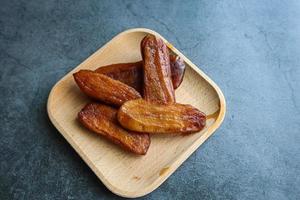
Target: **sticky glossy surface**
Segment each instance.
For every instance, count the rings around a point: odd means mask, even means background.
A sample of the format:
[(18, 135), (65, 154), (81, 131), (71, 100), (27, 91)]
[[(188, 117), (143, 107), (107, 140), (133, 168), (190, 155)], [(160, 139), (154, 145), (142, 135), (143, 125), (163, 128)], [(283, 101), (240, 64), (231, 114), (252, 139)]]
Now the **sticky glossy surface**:
[(182, 133), (192, 133), (201, 131), (204, 127), (206, 123), (206, 119), (205, 114), (197, 109), (190, 105), (179, 104), (177, 103), (166, 105), (157, 104), (146, 101), (142, 99), (127, 101), (122, 105), (118, 111), (118, 120), (122, 126), (130, 130), (134, 131), (151, 133), (156, 134), (162, 134), (167, 133), (171, 134)]
[(114, 79), (122, 82), (134, 88), (139, 92), (142, 93), (143, 85), (143, 76), (142, 65), (142, 61), (138, 61), (140, 62), (128, 63), (118, 63), (100, 67), (94, 71), (108, 76)]
[(146, 154), (150, 144), (150, 138), (148, 134), (142, 133), (135, 133), (131, 131), (128, 131), (121, 127), (117, 120), (117, 109), (108, 106), (103, 104), (95, 103), (88, 103), (78, 114), (78, 120), (87, 128), (93, 132), (98, 134), (129, 151), (134, 153), (143, 155)]
[(125, 101), (141, 98), (141, 95), (133, 88), (119, 81), (113, 79), (105, 75), (89, 70), (81, 70), (73, 74), (75, 81), (82, 92), (86, 94), (86, 95), (95, 99), (114, 106), (118, 106), (122, 105)]
[(174, 89), (178, 88), (182, 82), (184, 77), (185, 69), (185, 64), (182, 58), (178, 56), (172, 55), (170, 55), (170, 61), (171, 77)]
[(163, 104), (174, 103), (175, 101), (175, 95), (173, 86), (171, 78), (171, 73), (169, 56), (169, 52), (167, 47), (161, 38), (148, 34), (150, 35), (145, 36), (141, 42), (141, 52), (143, 59), (144, 84), (143, 93), (143, 98), (147, 101), (149, 101)]
[[(114, 79), (122, 82), (134, 88), (140, 93), (142, 94), (143, 86), (143, 65), (142, 61), (138, 61), (140, 62), (126, 63), (120, 63), (112, 64), (100, 67), (95, 70), (96, 72), (104, 74)], [(178, 88), (182, 82), (184, 75), (185, 69), (185, 65), (183, 59), (178, 56), (172, 54), (170, 55), (169, 56), (170, 60), (171, 76), (173, 84), (174, 89)]]

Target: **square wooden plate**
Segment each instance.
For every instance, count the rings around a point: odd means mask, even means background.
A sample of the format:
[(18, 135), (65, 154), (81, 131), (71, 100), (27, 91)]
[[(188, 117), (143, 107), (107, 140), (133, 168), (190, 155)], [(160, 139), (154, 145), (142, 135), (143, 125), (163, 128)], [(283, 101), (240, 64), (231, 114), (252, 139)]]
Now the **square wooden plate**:
[[(218, 128), (224, 119), (226, 107), (224, 97), (218, 86), (206, 75), (159, 34), (149, 29), (138, 28), (125, 31), (119, 34), (56, 83), (49, 95), (47, 108), (50, 119), (54, 125), (106, 186), (109, 190), (118, 195), (125, 197), (139, 197), (147, 194), (151, 192), (163, 183), (195, 150)], [(96, 69), (97, 67), (114, 63), (133, 62), (141, 60), (140, 47), (140, 42), (145, 35), (150, 33), (157, 35), (163, 38), (173, 53), (182, 57), (186, 64), (186, 70), (184, 79), (181, 85), (176, 91), (176, 99), (178, 103), (190, 104), (196, 107), (208, 115), (207, 127), (200, 132), (186, 136), (152, 136), (150, 147), (146, 156), (137, 156), (124, 151), (117, 146), (94, 134), (81, 126), (76, 120), (77, 114), (87, 102), (91, 102), (88, 98), (80, 92), (73, 79), (72, 74), (81, 69)]]

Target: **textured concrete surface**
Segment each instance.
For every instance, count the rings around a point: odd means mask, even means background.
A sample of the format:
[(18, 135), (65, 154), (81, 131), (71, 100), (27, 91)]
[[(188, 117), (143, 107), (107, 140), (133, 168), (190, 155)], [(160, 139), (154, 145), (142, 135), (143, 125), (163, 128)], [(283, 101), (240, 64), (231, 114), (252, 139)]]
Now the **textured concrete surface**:
[(144, 198), (151, 199), (300, 199), (300, 63), (300, 1), (241, 0), (183, 1), (166, 2), (150, 1), (88, 1), (0, 0), (0, 154), (0, 199), (120, 199), (115, 195), (110, 193), (52, 125), (47, 117), (46, 108), (47, 97), (52, 86), (69, 71), (118, 33), (129, 28), (138, 27), (145, 27), (156, 30), (164, 36), (219, 84), (227, 99), (228, 110), (226, 118), (221, 128), (202, 146), (158, 189)]

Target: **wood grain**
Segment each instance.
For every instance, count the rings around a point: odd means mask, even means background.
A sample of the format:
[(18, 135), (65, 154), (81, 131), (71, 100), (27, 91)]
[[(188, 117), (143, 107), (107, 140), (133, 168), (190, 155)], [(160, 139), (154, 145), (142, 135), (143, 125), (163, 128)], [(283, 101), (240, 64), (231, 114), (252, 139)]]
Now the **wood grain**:
[(80, 92), (73, 79), (72, 74), (81, 69), (89, 69), (93, 70), (98, 67), (114, 63), (129, 62), (133, 62), (141, 60), (140, 49), (140, 42), (145, 35), (150, 33), (162, 37), (157, 33), (148, 29), (139, 28), (125, 31), (116, 36), (109, 42), (97, 51), (86, 60), (70, 72), (57, 83), (50, 92), (47, 108), (49, 117), (54, 125), (106, 186), (109, 190), (118, 195), (125, 197), (138, 197), (146, 195), (158, 187), (220, 126), (224, 118), (226, 108), (224, 96), (218, 86), (205, 74), (175, 48), (163, 38), (172, 52), (183, 58), (187, 66), (185, 76), (181, 86), (176, 91), (176, 96), (177, 102), (192, 105), (204, 112), (210, 117), (205, 128), (200, 132), (186, 136), (162, 136), (156, 135), (151, 137), (151, 145), (146, 156), (136, 156), (131, 154), (116, 147), (102, 138), (90, 132), (79, 124), (76, 119), (77, 114), (86, 103), (90, 101), (85, 95)]

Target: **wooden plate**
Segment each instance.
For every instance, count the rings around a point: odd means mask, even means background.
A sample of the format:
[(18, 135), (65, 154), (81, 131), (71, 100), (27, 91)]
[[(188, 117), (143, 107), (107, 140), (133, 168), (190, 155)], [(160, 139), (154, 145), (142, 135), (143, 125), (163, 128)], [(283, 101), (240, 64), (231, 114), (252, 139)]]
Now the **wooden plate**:
[(206, 128), (200, 132), (186, 136), (151, 136), (151, 145), (146, 156), (137, 156), (124, 151), (120, 148), (82, 127), (76, 120), (77, 114), (86, 103), (90, 101), (85, 95), (80, 92), (73, 79), (72, 74), (81, 69), (95, 69), (100, 66), (107, 65), (112, 63), (133, 62), (141, 60), (140, 49), (140, 41), (147, 34), (151, 33), (162, 37), (157, 33), (148, 29), (139, 28), (125, 31), (119, 34), (64, 77), (54, 86), (49, 95), (47, 108), (50, 119), (54, 125), (88, 165), (106, 186), (109, 190), (118, 195), (125, 197), (139, 197), (147, 194), (151, 192), (163, 183), (195, 150), (218, 128), (224, 119), (226, 107), (224, 97), (218, 86), (189, 60), (163, 38), (173, 53), (181, 56), (185, 61), (187, 66), (184, 79), (181, 85), (176, 91), (176, 96), (177, 102), (193, 105), (203, 111), (208, 115), (208, 119)]

